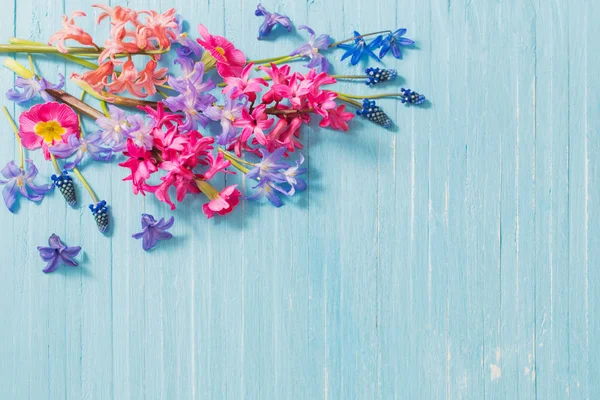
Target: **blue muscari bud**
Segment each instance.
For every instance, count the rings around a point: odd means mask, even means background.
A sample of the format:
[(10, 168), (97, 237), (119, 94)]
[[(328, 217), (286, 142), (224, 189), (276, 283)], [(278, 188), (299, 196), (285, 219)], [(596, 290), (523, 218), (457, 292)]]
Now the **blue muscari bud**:
[(378, 83), (393, 80), (397, 77), (397, 71), (393, 69), (384, 69), (369, 67), (364, 70), (367, 76), (366, 86), (372, 86)]
[(108, 210), (106, 201), (102, 200), (95, 205), (90, 203), (89, 207), (95, 219), (98, 228), (101, 233), (103, 233), (107, 230), (109, 225)]
[(52, 175), (51, 178), (55, 186), (58, 187), (61, 193), (64, 197), (66, 201), (70, 206), (74, 206), (77, 202), (76, 194), (72, 178), (68, 176), (67, 171), (63, 171), (62, 175)]
[(362, 108), (356, 111), (357, 115), (363, 116), (365, 118), (382, 126), (387, 129), (393, 126), (393, 122), (392, 121), (379, 106), (376, 105), (375, 101), (367, 99), (363, 99)]
[(420, 94), (409, 89), (401, 88), (401, 93), (402, 95), (401, 99), (402, 103), (410, 104), (419, 105), (424, 103), (426, 98), (424, 95)]

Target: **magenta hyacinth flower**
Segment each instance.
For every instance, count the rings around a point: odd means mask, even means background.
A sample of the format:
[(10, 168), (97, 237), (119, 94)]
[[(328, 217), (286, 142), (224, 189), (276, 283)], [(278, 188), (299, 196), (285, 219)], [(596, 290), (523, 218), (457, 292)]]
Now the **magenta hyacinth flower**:
[(172, 234), (166, 231), (173, 226), (174, 220), (172, 216), (166, 223), (163, 217), (158, 222), (151, 214), (142, 214), (141, 222), (142, 226), (142, 231), (131, 236), (136, 239), (142, 239), (142, 246), (145, 251), (149, 251), (150, 249), (154, 248), (159, 240), (167, 240), (172, 238)]
[(13, 207), (16, 201), (18, 193), (29, 200), (37, 202), (41, 201), (46, 193), (53, 189), (53, 185), (45, 185), (39, 186), (33, 183), (38, 173), (38, 171), (32, 160), (27, 159), (26, 162), (27, 165), (26, 170), (19, 168), (14, 161), (10, 161), (0, 172), (6, 179), (0, 179), (0, 184), (5, 185), (2, 193), (6, 207), (13, 213)]
[(49, 247), (39, 246), (37, 248), (43, 261), (47, 263), (45, 268), (43, 270), (44, 273), (50, 273), (56, 270), (61, 263), (73, 267), (78, 266), (78, 263), (73, 258), (79, 254), (81, 250), (81, 246), (67, 246), (62, 243), (60, 237), (53, 233), (48, 240)]

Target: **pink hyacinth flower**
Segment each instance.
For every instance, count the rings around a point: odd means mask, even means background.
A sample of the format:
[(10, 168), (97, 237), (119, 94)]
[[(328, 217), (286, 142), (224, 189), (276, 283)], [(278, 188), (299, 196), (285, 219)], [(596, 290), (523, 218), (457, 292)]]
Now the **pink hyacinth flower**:
[(223, 216), (231, 212), (239, 204), (241, 193), (237, 188), (237, 185), (232, 185), (223, 189), (218, 195), (218, 196), (211, 200), (202, 207), (204, 214), (210, 219), (216, 214)]
[(257, 96), (256, 93), (262, 91), (261, 85), (268, 86), (267, 82), (262, 78), (250, 78), (250, 74), (254, 65), (253, 63), (250, 63), (243, 68), (240, 78), (232, 76), (223, 78), (226, 86), (222, 91), (223, 94), (230, 94), (230, 99), (235, 99), (245, 94), (250, 102), (254, 102)]
[(241, 138), (242, 143), (246, 141), (254, 134), (257, 140), (261, 144), (266, 144), (266, 140), (264, 132), (265, 129), (269, 129), (274, 123), (274, 119), (270, 119), (266, 113), (266, 104), (261, 104), (254, 109), (251, 114), (246, 109), (242, 109), (242, 116), (240, 119), (236, 119), (232, 124), (236, 127), (243, 128)]
[(71, 14), (71, 18), (68, 18), (67, 15), (63, 15), (62, 22), (63, 27), (52, 35), (50, 36), (48, 44), (51, 45), (55, 42), (57, 42), (57, 49), (62, 53), (67, 53), (68, 51), (64, 45), (65, 40), (74, 40), (84, 45), (92, 46), (97, 48), (93, 41), (92, 37), (81, 28), (76, 25), (73, 18), (87, 15), (81, 11), (75, 11)]
[(137, 82), (139, 75), (132, 60), (129, 60), (124, 63), (121, 74), (118, 77), (116, 73), (113, 73), (113, 78), (112, 82), (106, 84), (109, 93), (121, 93), (127, 90), (128, 91), (135, 96), (143, 98), (147, 97), (147, 94), (143, 92), (141, 87)]
[(330, 126), (332, 129), (337, 130), (348, 131), (348, 126), (347, 121), (348, 121), (354, 118), (354, 113), (345, 111), (345, 105), (342, 104), (335, 108), (327, 110), (327, 115), (320, 121), (319, 125), (322, 127), (326, 127)]

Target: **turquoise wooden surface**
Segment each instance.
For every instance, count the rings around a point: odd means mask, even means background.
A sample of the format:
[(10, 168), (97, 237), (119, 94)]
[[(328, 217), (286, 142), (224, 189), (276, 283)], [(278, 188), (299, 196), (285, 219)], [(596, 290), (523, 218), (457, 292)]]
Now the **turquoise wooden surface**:
[[(107, 239), (97, 232), (85, 198), (76, 210), (69, 209), (57, 192), (38, 205), (22, 202), (16, 216), (0, 209), (2, 254), (0, 354), (0, 399), (242, 399), (535, 399), (600, 399), (600, 224), (600, 26), (600, 3), (586, 0), (471, 1), (263, 0), (264, 6), (341, 39), (352, 33), (406, 26), (418, 45), (402, 61), (386, 60), (407, 82), (398, 82), (424, 93), (433, 101), (428, 109), (406, 108), (392, 99), (380, 102), (399, 127), (391, 132), (357, 119), (348, 134), (309, 128), (303, 133), (309, 169), (309, 190), (280, 209), (248, 202), (229, 217), (207, 221), (200, 214), (201, 199), (187, 201), (174, 214), (153, 199), (132, 196), (117, 165), (88, 165), (83, 170), (102, 197), (110, 202), (114, 228)], [(177, 8), (191, 23), (205, 23), (213, 33), (226, 35), (254, 59), (286, 53), (306, 37), (282, 34), (276, 41), (255, 41), (259, 19), (253, 16), (254, 2), (136, 0), (120, 3), (133, 8)], [(2, 42), (12, 36), (43, 41), (59, 26), (61, 15), (93, 2), (21, 0), (3, 2)], [(35, 249), (53, 232), (84, 249), (82, 267), (44, 275)], [(130, 235), (138, 230), (141, 211), (160, 216), (175, 215), (174, 239), (147, 255)], [(1, 164), (18, 156), (17, 147), (6, 123), (2, 124)], [(41, 56), (36, 65), (49, 77), (79, 69)], [(339, 90), (356, 94), (372, 91), (363, 85), (343, 83)], [(2, 92), (10, 87), (14, 74), (1, 69)], [(336, 73), (356, 72), (360, 69), (335, 62)], [(50, 165), (42, 164), (41, 176), (52, 174)], [(94, 32), (107, 33), (104, 25)]]

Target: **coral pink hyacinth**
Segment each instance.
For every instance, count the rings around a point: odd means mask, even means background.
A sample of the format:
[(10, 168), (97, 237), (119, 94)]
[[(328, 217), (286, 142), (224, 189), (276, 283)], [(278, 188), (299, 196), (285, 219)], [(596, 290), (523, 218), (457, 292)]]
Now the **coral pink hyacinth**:
[(216, 67), (219, 74), (223, 77), (233, 76), (237, 77), (241, 76), (242, 71), (246, 61), (245, 55), (239, 50), (235, 48), (233, 44), (223, 37), (210, 34), (205, 26), (201, 24), (198, 27), (199, 32), (203, 39), (197, 39), (197, 42), (206, 50), (207, 50), (216, 61)]
[(66, 53), (68, 52), (64, 45), (65, 40), (71, 39), (76, 41), (81, 44), (96, 47), (98, 47), (93, 41), (92, 37), (86, 32), (75, 24), (74, 19), (75, 17), (86, 16), (85, 12), (79, 11), (75, 11), (71, 14), (71, 18), (68, 18), (67, 15), (63, 15), (62, 22), (63, 27), (51, 36), (48, 43), (50, 45), (55, 42), (57, 42), (57, 49), (62, 53)]
[(30, 110), (22, 113), (19, 118), (20, 129), (19, 134), (23, 146), (28, 149), (33, 150), (42, 148), (46, 159), (50, 159), (49, 147), (59, 142), (68, 143), (69, 136), (79, 134), (79, 122), (78, 117), (74, 110), (67, 105), (54, 102), (49, 102), (33, 106)]

